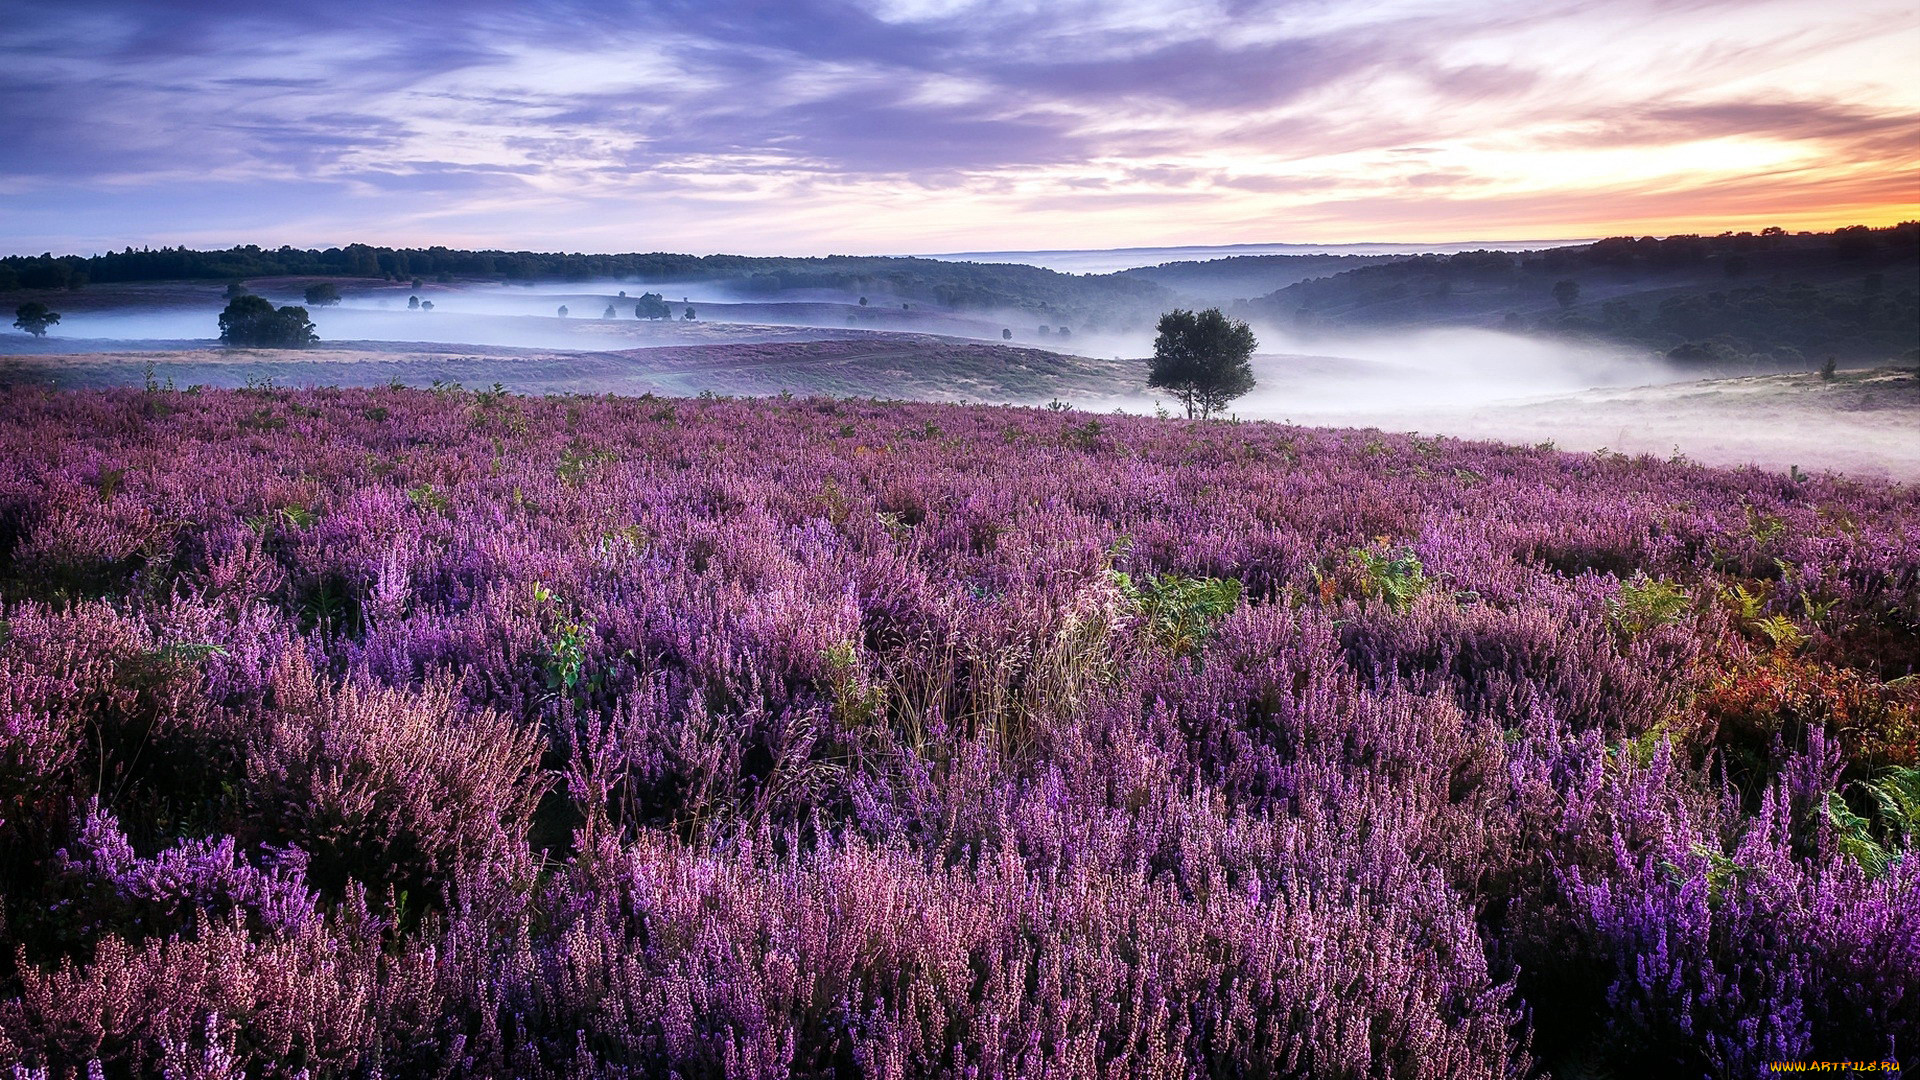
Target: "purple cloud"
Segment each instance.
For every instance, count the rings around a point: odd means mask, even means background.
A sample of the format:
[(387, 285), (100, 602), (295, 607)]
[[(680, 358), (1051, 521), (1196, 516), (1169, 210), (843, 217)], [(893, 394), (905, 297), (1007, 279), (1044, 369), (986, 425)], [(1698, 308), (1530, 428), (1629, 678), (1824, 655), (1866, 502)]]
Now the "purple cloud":
[[(1343, 214), (1360, 229), (1409, 190), (1464, 206), (1539, 207), (1533, 234), (1565, 233), (1551, 216), (1625, 180), (1566, 181), (1562, 155), (1604, 149), (1643, 152), (1647, 188), (1673, 190), (1675, 178), (1659, 176), (1661, 147), (1712, 138), (1742, 139), (1830, 165), (1893, 175), (1915, 164), (1920, 99), (1858, 88), (1905, 72), (1860, 52), (1873, 12), (1848, 23), (1808, 0), (1498, 6), (1452, 12), (1404, 0), (1364, 8), (1226, 0), (1178, 9), (1160, 3), (940, 4), (918, 13), (895, 0), (755, 0), (421, 4), (263, 0), (239, 8), (176, 0), (79, 1), (17, 9), (0, 32), (1, 247), (186, 239), (435, 241), (451, 214), (494, 243), (531, 244), (558, 221), (646, 221), (635, 200), (672, 201), (688, 234), (764, 244), (816, 236), (793, 212), (863, 212), (877, 201), (900, 201), (892, 250), (980, 243), (979, 227), (1030, 237), (1041, 227), (1064, 243), (1276, 239), (1231, 234), (1245, 222)], [(1794, 198), (1854, 207), (1857, 177), (1797, 177)], [(1798, 63), (1792, 99), (1758, 95), (1741, 79)], [(1885, 55), (1916, 28), (1882, 19)], [(272, 238), (239, 234), (250, 220), (281, 222)], [(1539, 41), (1608, 43), (1548, 56)], [(1692, 191), (1724, 187), (1729, 177), (1700, 176)]]

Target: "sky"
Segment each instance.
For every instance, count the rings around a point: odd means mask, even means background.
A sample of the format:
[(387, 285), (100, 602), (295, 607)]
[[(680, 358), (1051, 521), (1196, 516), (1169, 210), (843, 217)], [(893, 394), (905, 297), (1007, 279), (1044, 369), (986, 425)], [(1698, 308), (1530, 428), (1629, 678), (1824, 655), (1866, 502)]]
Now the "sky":
[(1374, 3), (1093, 0), (661, 0), (652, 3), (153, 0), (142, 2), (0, 0), (0, 253), (90, 252), (133, 245), (374, 244), (602, 251), (657, 250), (759, 254), (890, 253), (1288, 242), (1442, 242), (1890, 224), (1920, 216), (1920, 3), (1873, 0), (1612, 0), (1604, 3), (1396, 0)]

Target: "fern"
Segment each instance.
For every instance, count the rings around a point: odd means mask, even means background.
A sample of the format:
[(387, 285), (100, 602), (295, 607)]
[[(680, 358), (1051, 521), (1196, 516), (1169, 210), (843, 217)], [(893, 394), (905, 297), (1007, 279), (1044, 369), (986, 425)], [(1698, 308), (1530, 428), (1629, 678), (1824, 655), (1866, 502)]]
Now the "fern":
[(1348, 552), (1359, 574), (1360, 588), (1364, 597), (1381, 600), (1391, 610), (1399, 611), (1407, 608), (1430, 587), (1431, 581), (1417, 555), (1409, 548), (1395, 551), (1354, 549)]
[(1136, 580), (1126, 573), (1113, 572), (1112, 579), (1127, 601), (1136, 611), (1154, 642), (1180, 656), (1194, 655), (1211, 635), (1219, 621), (1234, 610), (1242, 596), (1242, 582), (1231, 578), (1193, 577), (1176, 574), (1145, 575)]
[(1677, 622), (1684, 616), (1690, 605), (1691, 597), (1681, 586), (1663, 579), (1651, 578), (1644, 575), (1622, 583), (1618, 594), (1609, 603), (1609, 613), (1618, 627), (1630, 633), (1640, 633)]
[(1829, 791), (1825, 805), (1825, 815), (1835, 830), (1839, 850), (1859, 863), (1871, 876), (1878, 877), (1904, 856), (1920, 832), (1920, 767), (1897, 767), (1885, 771), (1878, 778), (1858, 784), (1873, 816), (1857, 814), (1840, 791)]
[(1794, 652), (1806, 643), (1807, 637), (1789, 618), (1783, 615), (1774, 615), (1752, 621), (1752, 628), (1768, 640), (1778, 652)]

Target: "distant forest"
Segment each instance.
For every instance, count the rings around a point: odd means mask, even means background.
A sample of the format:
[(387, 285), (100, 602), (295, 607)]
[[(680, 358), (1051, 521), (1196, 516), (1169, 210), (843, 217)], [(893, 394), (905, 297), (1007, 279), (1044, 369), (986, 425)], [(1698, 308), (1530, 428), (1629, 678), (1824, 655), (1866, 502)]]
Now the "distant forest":
[(1719, 366), (1749, 361), (1794, 366), (1832, 356), (1844, 361), (1908, 356), (1920, 341), (1920, 222), (1877, 229), (1857, 226), (1826, 233), (1790, 234), (1778, 229), (1739, 234), (1608, 239), (1585, 245), (1522, 254), (1494, 251), (1409, 257), (1291, 284), (1233, 306), (1237, 313), (1305, 333), (1453, 325), (1475, 325), (1648, 348), (1680, 362)]
[(245, 246), (215, 252), (183, 248), (129, 249), (90, 257), (41, 255), (0, 258), (0, 289), (76, 289), (90, 283), (274, 277), (351, 277), (393, 280), (589, 281), (609, 279), (644, 283), (727, 281), (746, 294), (772, 296), (797, 289), (870, 292), (958, 309), (1012, 309), (1128, 323), (1153, 320), (1170, 294), (1155, 282), (1115, 276), (1076, 276), (1020, 264), (985, 264), (906, 257), (840, 256), (802, 258), (636, 253), (603, 255), (378, 247), (357, 244), (323, 250)]
[(749, 297), (811, 291), (880, 296), (962, 310), (1027, 311), (1092, 331), (1148, 328), (1169, 307), (1215, 307), (1298, 336), (1448, 326), (1471, 326), (1612, 344), (1662, 354), (1677, 362), (1722, 368), (1745, 365), (1804, 366), (1832, 357), (1848, 363), (1909, 356), (1920, 342), (1920, 222), (1882, 228), (1850, 227), (1827, 233), (1790, 233), (1777, 229), (1706, 236), (1624, 237), (1534, 252), (1476, 251), (1450, 255), (1386, 256), (1282, 255), (1174, 263), (1102, 275), (1073, 275), (1021, 264), (956, 262), (910, 257), (848, 256), (797, 258), (639, 253), (603, 255), (378, 247), (359, 244), (321, 250), (248, 246), (219, 251), (131, 248), (91, 257), (42, 255), (0, 258), (0, 291), (74, 289), (96, 283), (301, 277), (513, 282), (614, 280), (650, 283), (721, 281)]

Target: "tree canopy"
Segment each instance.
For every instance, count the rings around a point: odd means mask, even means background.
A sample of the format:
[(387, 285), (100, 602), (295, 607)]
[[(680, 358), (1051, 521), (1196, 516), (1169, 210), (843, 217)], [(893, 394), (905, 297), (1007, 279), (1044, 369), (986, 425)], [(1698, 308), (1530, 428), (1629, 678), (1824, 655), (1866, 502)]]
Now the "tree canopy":
[(655, 320), (671, 319), (672, 315), (670, 306), (659, 292), (646, 292), (639, 297), (635, 310), (635, 318)]
[(332, 283), (319, 283), (308, 287), (305, 291), (305, 302), (311, 306), (333, 306), (341, 303), (341, 295), (337, 286)]
[(58, 313), (51, 311), (43, 302), (31, 301), (18, 305), (13, 326), (37, 337), (44, 336), (49, 327), (59, 322), (61, 317)]
[(1218, 308), (1197, 312), (1179, 309), (1164, 314), (1159, 321), (1148, 386), (1169, 391), (1184, 404), (1188, 418), (1207, 418), (1223, 410), (1227, 403), (1251, 390), (1255, 384), (1249, 360), (1258, 343), (1247, 322), (1226, 317)]
[(297, 306), (274, 307), (269, 301), (257, 296), (248, 295), (234, 298), (219, 316), (220, 338), (226, 344), (272, 347), (303, 347), (319, 340), (306, 308)]

